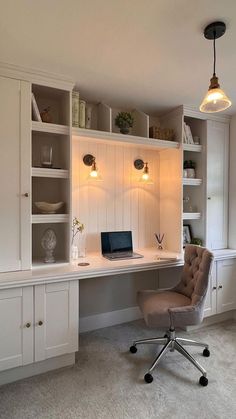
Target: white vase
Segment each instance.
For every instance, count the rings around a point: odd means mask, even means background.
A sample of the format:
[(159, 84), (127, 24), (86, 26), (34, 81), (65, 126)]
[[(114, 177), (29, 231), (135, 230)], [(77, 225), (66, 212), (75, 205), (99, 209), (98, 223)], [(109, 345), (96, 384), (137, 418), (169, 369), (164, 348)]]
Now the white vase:
[(189, 168), (185, 169), (187, 170), (187, 178), (195, 178), (195, 169), (193, 168)]
[(78, 257), (85, 257), (86, 255), (86, 233), (84, 232), (80, 232), (82, 233), (78, 233), (77, 237), (78, 237), (77, 243), (78, 249)]
[(74, 260), (78, 259), (78, 247), (76, 245), (72, 245), (71, 250), (71, 256), (72, 260)]

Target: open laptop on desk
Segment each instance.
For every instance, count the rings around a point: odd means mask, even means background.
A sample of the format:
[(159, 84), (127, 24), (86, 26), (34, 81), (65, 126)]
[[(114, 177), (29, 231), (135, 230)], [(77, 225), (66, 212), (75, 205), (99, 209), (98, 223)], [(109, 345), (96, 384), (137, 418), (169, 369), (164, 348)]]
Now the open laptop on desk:
[(106, 258), (110, 260), (118, 260), (133, 259), (142, 258), (143, 256), (137, 253), (133, 252), (132, 235), (131, 231), (119, 231), (115, 232), (101, 232), (101, 239), (102, 255)]

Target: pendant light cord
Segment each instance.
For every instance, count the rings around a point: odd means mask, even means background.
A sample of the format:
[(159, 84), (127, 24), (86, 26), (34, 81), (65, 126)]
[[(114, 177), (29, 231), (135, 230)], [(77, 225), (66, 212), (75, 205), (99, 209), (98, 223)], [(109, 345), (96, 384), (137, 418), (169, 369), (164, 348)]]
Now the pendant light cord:
[(216, 52), (215, 41), (216, 37), (216, 33), (214, 30), (214, 38), (213, 42), (214, 54), (214, 59), (213, 72), (213, 76), (217, 75), (215, 74), (216, 60)]

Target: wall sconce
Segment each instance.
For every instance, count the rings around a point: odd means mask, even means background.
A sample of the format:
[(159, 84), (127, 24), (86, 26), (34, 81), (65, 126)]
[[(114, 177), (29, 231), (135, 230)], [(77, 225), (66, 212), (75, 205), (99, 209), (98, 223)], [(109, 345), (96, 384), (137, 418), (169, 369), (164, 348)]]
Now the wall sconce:
[(92, 180), (101, 181), (102, 179), (101, 175), (99, 173), (96, 163), (96, 159), (93, 155), (89, 154), (86, 154), (83, 158), (83, 162), (86, 166), (90, 166), (91, 168), (91, 170), (88, 176), (88, 180)]
[(134, 165), (135, 169), (140, 170), (144, 169), (143, 170), (143, 172), (139, 180), (139, 182), (141, 182), (147, 184), (152, 184), (154, 183), (150, 176), (149, 171), (148, 162), (145, 162), (141, 159), (137, 159), (134, 161)]

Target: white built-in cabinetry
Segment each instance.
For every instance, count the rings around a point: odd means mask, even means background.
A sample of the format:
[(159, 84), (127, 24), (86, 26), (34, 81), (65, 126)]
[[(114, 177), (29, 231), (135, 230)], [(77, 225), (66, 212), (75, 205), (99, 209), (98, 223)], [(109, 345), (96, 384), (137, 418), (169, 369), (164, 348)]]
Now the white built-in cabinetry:
[(31, 108), (30, 95), (30, 83), (10, 78), (0, 77), (0, 113), (1, 117), (0, 130), (0, 177), (1, 181), (0, 228), (1, 235), (0, 248), (0, 272), (21, 270), (30, 268), (31, 264), (30, 219), (30, 126), (29, 112)]
[(44, 360), (61, 355), (76, 352), (78, 349), (78, 280), (62, 282), (0, 290), (0, 371)]

